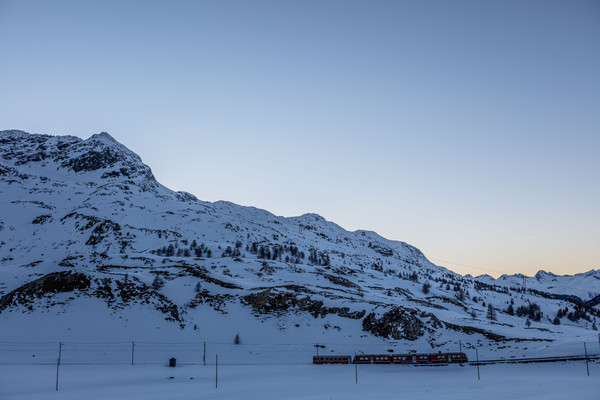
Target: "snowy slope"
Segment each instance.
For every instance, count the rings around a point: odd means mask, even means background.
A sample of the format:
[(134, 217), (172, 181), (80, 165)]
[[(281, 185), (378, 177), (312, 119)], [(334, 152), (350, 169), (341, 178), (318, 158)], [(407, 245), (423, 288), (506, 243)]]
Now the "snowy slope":
[[(415, 350), (482, 342), (522, 349), (533, 344), (568, 342), (575, 337), (591, 335), (599, 310), (579, 306), (569, 298), (561, 299), (522, 289), (518, 277), (494, 279), (464, 277), (429, 262), (419, 250), (403, 242), (388, 240), (370, 231), (349, 232), (313, 213), (287, 219), (262, 210), (226, 202), (205, 203), (188, 193), (172, 191), (156, 181), (149, 167), (134, 153), (103, 132), (86, 140), (68, 136), (34, 135), (19, 131), (4, 131), (0, 133), (0, 320), (0, 339), (39, 339), (41, 330), (55, 338), (137, 338), (168, 339), (177, 338), (232, 339), (236, 333), (253, 342), (401, 343)], [(552, 293), (575, 294), (585, 301), (600, 293), (598, 278), (575, 279), (553, 276), (527, 288), (545, 292), (556, 287)], [(528, 327), (525, 318), (502, 312), (512, 302), (515, 309), (535, 302), (543, 314)], [(559, 309), (568, 311), (557, 326), (550, 323)], [(486, 318), (489, 303), (497, 309), (497, 321)], [(566, 318), (578, 308), (577, 318)], [(427, 282), (431, 286), (426, 294), (422, 288)]]

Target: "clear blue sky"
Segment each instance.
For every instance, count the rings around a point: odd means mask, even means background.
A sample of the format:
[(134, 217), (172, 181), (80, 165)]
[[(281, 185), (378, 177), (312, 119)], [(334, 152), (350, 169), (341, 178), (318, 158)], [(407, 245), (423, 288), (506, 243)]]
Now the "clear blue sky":
[(464, 274), (534, 273), (539, 269), (570, 274), (600, 267), (600, 1), (126, 1), (0, 1), (0, 128), (86, 137), (104, 130), (139, 154), (162, 183), (175, 190), (186, 190), (209, 202), (222, 199), (263, 208), (285, 217), (314, 211), (348, 229), (367, 229), (418, 246), (430, 259)]

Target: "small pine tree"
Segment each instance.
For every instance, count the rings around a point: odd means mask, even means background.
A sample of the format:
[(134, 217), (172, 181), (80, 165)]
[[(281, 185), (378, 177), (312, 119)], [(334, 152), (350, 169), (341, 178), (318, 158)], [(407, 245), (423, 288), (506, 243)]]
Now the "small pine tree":
[(425, 282), (422, 287), (422, 291), (424, 294), (428, 294), (430, 291), (431, 284), (430, 286), (429, 282)]
[(495, 309), (491, 303), (488, 305), (487, 314), (487, 318), (493, 321), (495, 321), (497, 320), (496, 313)]
[(527, 318), (525, 324), (528, 328), (529, 327), (531, 326), (531, 322), (529, 318)]
[(560, 325), (560, 320), (557, 315), (556, 317), (555, 315), (555, 317), (552, 322), (555, 325)]
[(510, 315), (514, 315), (515, 313), (514, 308), (512, 304), (509, 304), (509, 305), (506, 310), (506, 313)]
[(151, 285), (151, 288), (154, 290), (158, 290), (164, 286), (164, 280), (157, 274), (154, 279)]
[(173, 256), (175, 251), (174, 248), (173, 244), (170, 244), (166, 250), (166, 256), (169, 257)]
[(240, 335), (238, 334), (236, 334), (234, 341), (235, 344), (240, 344), (241, 342)]

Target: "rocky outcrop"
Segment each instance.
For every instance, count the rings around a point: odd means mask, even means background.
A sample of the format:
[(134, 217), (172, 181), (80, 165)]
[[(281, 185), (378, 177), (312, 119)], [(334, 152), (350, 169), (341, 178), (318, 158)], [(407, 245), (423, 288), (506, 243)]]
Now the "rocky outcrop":
[(38, 279), (28, 283), (8, 293), (0, 298), (0, 312), (8, 307), (16, 305), (29, 305), (34, 299), (42, 297), (46, 295), (67, 292), (72, 292), (76, 290), (85, 290), (89, 288), (91, 281), (85, 274), (68, 271), (62, 272), (54, 272), (46, 275)]
[(329, 314), (335, 314), (345, 318), (356, 319), (362, 318), (365, 314), (365, 310), (359, 311), (352, 311), (347, 307), (328, 307), (324, 306), (322, 301), (312, 299), (308, 296), (300, 297), (293, 293), (281, 292), (277, 292), (272, 289), (268, 289), (261, 292), (248, 295), (242, 298), (243, 303), (250, 305), (257, 314), (278, 316), (291, 312), (308, 312), (315, 318), (320, 317), (322, 318)]
[(403, 307), (395, 307), (378, 317), (373, 313), (368, 314), (364, 319), (362, 325), (364, 330), (380, 337), (397, 340), (405, 339), (408, 340), (416, 340), (424, 334), (424, 325), (420, 319), (416, 317), (416, 310), (401, 308)]

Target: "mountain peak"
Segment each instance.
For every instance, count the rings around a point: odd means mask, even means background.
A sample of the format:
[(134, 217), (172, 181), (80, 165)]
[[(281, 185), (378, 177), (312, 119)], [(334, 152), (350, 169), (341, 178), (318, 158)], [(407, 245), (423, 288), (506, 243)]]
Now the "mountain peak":
[(111, 144), (118, 143), (111, 135), (106, 132), (101, 132), (97, 134), (93, 134), (91, 137), (84, 141), (85, 142), (92, 141), (96, 141), (101, 142), (107, 144)]
[[(143, 163), (139, 156), (120, 143), (107, 133), (103, 132), (96, 134), (85, 140), (72, 136), (56, 136), (33, 134), (18, 130), (0, 131), (0, 158), (10, 166), (20, 169), (22, 173), (28, 174), (33, 173), (41, 167), (52, 170), (65, 169), (80, 174), (99, 173), (99, 178), (107, 179), (120, 177), (129, 180), (136, 178), (141, 178), (146, 181), (156, 181), (149, 167)], [(96, 179), (91, 176), (85, 179)]]

